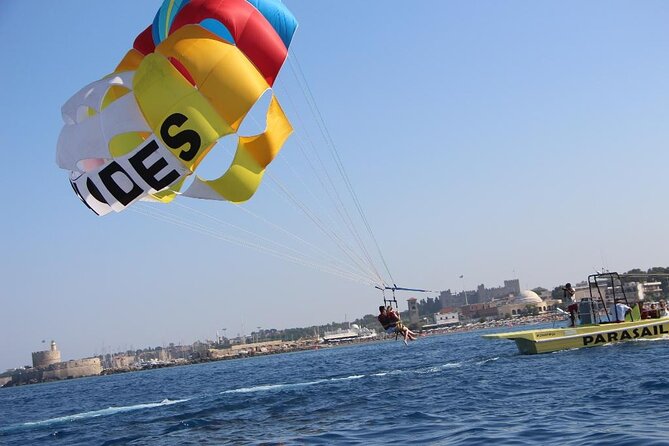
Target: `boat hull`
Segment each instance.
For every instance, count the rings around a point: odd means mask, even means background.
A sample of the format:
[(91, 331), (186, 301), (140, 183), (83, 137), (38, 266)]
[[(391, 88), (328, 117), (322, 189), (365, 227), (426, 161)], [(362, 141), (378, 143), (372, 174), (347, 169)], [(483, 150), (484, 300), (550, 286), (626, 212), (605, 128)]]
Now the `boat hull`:
[(548, 353), (563, 350), (598, 346), (610, 343), (630, 341), (637, 339), (651, 339), (669, 336), (669, 317), (657, 319), (649, 319), (638, 321), (559, 328), (521, 331), (483, 335), (486, 339), (507, 339), (515, 341), (520, 353), (527, 354)]

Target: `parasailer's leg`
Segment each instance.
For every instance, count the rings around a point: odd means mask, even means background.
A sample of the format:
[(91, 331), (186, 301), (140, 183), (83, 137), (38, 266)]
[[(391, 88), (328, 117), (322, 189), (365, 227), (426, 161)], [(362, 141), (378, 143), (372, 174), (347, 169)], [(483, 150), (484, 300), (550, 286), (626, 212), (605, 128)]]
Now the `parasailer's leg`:
[(416, 338), (414, 333), (412, 332), (405, 326), (400, 322), (398, 322), (395, 328), (396, 332), (397, 335), (402, 334), (404, 338), (403, 340), (405, 344), (408, 344), (407, 340), (415, 340)]
[(406, 327), (405, 327), (400, 323), (399, 323), (394, 327), (395, 339), (396, 341), (401, 334), (403, 337), (403, 341), (407, 346), (408, 344), (408, 335)]

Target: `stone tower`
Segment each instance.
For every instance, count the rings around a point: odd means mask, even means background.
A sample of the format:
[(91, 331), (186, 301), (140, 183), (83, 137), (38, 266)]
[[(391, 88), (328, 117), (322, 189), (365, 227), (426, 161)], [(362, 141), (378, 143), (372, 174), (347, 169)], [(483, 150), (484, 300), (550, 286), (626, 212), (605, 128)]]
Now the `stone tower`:
[(51, 340), (50, 350), (34, 352), (32, 353), (32, 357), (33, 367), (37, 368), (40, 367), (46, 367), (52, 364), (61, 362), (61, 356), (60, 352), (57, 348), (55, 341)]
[(408, 300), (407, 298), (409, 317), (409, 323), (414, 324), (418, 323), (420, 318), (418, 309), (417, 300), (416, 298), (409, 298)]

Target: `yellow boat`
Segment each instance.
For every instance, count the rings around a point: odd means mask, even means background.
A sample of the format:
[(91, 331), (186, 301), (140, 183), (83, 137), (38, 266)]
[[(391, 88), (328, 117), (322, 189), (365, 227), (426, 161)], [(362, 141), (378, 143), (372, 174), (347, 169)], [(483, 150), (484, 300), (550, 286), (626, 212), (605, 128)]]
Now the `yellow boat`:
[(571, 327), (542, 329), (482, 335), (487, 339), (507, 339), (515, 341), (521, 354), (532, 354), (553, 352), (563, 350), (597, 346), (605, 344), (640, 339), (649, 339), (658, 338), (669, 335), (669, 317), (665, 316), (660, 318), (641, 319), (639, 307), (635, 306), (632, 312), (626, 316), (626, 320), (617, 322), (607, 313), (603, 317), (601, 310), (606, 308), (606, 303), (627, 302), (619, 275), (615, 273), (603, 273), (589, 276), (590, 298), (583, 299), (579, 305), (579, 314), (583, 314), (580, 321), (593, 322)]
[(618, 342), (642, 338), (647, 339), (658, 338), (669, 334), (669, 316), (665, 318), (615, 323), (596, 324), (585, 326), (532, 330), (482, 335), (488, 339), (507, 339), (515, 341), (521, 354), (532, 354), (553, 352), (562, 350), (596, 346), (614, 342)]

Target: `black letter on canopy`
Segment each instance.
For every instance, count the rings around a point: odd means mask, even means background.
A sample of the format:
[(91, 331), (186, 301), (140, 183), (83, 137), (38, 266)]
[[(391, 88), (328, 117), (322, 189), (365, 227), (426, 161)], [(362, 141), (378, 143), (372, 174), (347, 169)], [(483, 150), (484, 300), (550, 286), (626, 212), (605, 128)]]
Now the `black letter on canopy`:
[[(125, 207), (142, 194), (142, 190), (116, 161), (112, 161), (111, 163), (99, 172), (99, 176), (102, 182), (110, 193)], [(121, 173), (131, 182), (133, 186), (131, 190), (126, 192), (117, 184), (113, 178), (113, 174), (118, 172)]]
[(87, 178), (86, 182), (86, 186), (89, 191), (94, 198), (99, 201), (103, 203), (108, 204), (106, 200), (103, 196), (99, 190), (90, 178)]
[[(74, 181), (70, 180), (70, 183), (75, 193), (82, 202), (92, 211), (97, 215), (99, 215), (89, 204), (84, 198), (81, 193), (77, 185)], [(88, 177), (86, 184), (86, 186), (93, 197), (99, 201), (106, 203), (103, 198), (99, 200), (96, 194), (100, 195), (99, 191)]]
[(172, 170), (165, 175), (162, 179), (158, 180), (155, 176), (169, 164), (162, 156), (149, 166), (145, 166), (144, 161), (159, 148), (157, 141), (153, 140), (135, 154), (129, 158), (129, 162), (146, 183), (150, 185), (154, 189), (158, 191), (168, 186), (179, 178), (179, 174), (176, 170)]
[(185, 161), (190, 161), (195, 157), (201, 146), (201, 139), (199, 135), (196, 131), (189, 129), (184, 130), (173, 135), (168, 134), (171, 126), (181, 127), (188, 119), (185, 115), (178, 113), (173, 113), (165, 119), (160, 129), (160, 134), (164, 142), (171, 148), (175, 150), (185, 144), (189, 144), (189, 150), (180, 152), (179, 157)]

